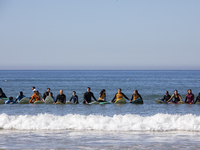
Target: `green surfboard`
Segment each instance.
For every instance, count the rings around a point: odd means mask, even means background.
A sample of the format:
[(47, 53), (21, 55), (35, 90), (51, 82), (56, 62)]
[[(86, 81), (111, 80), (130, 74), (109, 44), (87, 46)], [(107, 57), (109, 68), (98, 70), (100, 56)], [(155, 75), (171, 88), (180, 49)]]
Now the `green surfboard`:
[(140, 99), (135, 99), (135, 100), (131, 102), (134, 104), (143, 104), (143, 100), (139, 98)]
[(22, 99), (19, 103), (20, 104), (29, 104), (30, 99), (26, 97)]
[(93, 102), (90, 103), (92, 104), (99, 104), (99, 102), (95, 101)]
[(34, 104), (43, 104), (45, 103), (39, 100), (37, 101), (35, 101)]
[(1, 98), (0, 100), (0, 104), (5, 104), (5, 103)]
[(99, 102), (99, 104), (112, 104), (109, 102)]
[(45, 104), (53, 104), (54, 102), (53, 98), (51, 96), (47, 96), (45, 99)]
[(194, 103), (200, 105), (200, 102), (199, 102)]
[(157, 99), (154, 101), (158, 104), (167, 104), (167, 102), (161, 100), (161, 99)]

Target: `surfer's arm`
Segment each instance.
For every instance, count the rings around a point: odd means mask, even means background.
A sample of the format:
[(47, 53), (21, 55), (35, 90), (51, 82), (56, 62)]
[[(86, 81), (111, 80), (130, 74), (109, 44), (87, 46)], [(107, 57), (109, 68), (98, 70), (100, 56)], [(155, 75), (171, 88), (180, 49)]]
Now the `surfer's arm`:
[(114, 103), (116, 98), (116, 93), (115, 95), (111, 102)]
[(124, 97), (128, 100), (130, 99), (126, 96), (126, 95), (122, 93)]

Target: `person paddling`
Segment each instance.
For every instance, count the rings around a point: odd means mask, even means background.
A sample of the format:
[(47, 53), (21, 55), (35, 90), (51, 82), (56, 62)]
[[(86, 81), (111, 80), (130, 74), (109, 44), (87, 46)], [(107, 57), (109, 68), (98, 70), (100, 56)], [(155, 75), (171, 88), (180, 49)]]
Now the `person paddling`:
[(189, 104), (193, 104), (194, 102), (194, 95), (192, 94), (192, 90), (190, 89), (188, 89), (188, 94), (186, 95), (185, 102)]
[[(175, 90), (174, 93), (171, 97), (167, 102), (171, 101), (172, 100), (173, 103), (183, 102), (180, 94), (178, 93), (178, 90)], [(173, 100), (172, 99), (173, 99)]]
[(23, 95), (23, 93), (24, 92), (20, 91), (18, 96), (16, 97), (15, 102), (18, 103), (25, 97), (27, 96)]
[(168, 91), (165, 91), (165, 94), (163, 98), (161, 99), (166, 102), (167, 101), (171, 98), (171, 94), (170, 96)]
[(42, 98), (39, 93), (37, 89), (34, 89), (33, 91), (34, 93), (31, 98), (29, 102), (30, 103), (34, 103), (36, 101), (40, 101)]
[(9, 97), (9, 100), (6, 101), (5, 104), (14, 104), (15, 102), (13, 99), (13, 97)]
[(73, 103), (75, 104), (79, 104), (78, 100), (78, 96), (76, 95), (76, 91), (73, 91), (72, 93), (72, 97), (70, 99), (70, 103), (73, 99)]
[(99, 102), (106, 102), (106, 90), (104, 89), (102, 89), (99, 95), (98, 103)]
[(0, 98), (7, 98), (7, 97), (1, 88), (0, 89)]
[(84, 93), (83, 101), (84, 99), (83, 104), (86, 104), (91, 103), (91, 98), (92, 98), (96, 101), (97, 101), (96, 98), (95, 98), (93, 93), (89, 91), (92, 89), (89, 87), (87, 87), (87, 91), (88, 92)]
[(139, 99), (143, 100), (141, 96), (138, 92), (138, 90), (134, 90), (134, 94), (133, 94), (130, 102), (134, 101), (135, 100), (141, 98)]
[(196, 98), (195, 103), (198, 102), (200, 102), (200, 91), (199, 94)]
[(122, 91), (120, 87), (118, 90), (118, 94), (117, 92), (111, 102), (114, 103), (120, 99), (123, 99), (123, 97), (130, 101), (131, 102), (131, 100), (129, 100), (129, 99), (125, 94), (120, 91)]
[(57, 95), (55, 103), (58, 102), (60, 102), (64, 104), (66, 103), (66, 97), (64, 93), (63, 95), (63, 90), (60, 90), (60, 94)]

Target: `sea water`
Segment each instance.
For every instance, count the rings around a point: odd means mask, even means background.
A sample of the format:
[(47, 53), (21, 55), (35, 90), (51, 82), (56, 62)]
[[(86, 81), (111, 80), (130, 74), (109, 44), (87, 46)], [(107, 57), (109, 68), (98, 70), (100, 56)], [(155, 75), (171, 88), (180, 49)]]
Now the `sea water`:
[[(79, 98), (80, 105), (56, 105), (14, 104), (0, 105), (0, 148), (4, 149), (39, 149), (43, 148), (52, 149), (200, 149), (199, 139), (200, 133), (200, 105), (194, 105), (182, 104), (178, 105), (172, 104), (156, 104), (154, 99), (162, 97), (167, 89), (172, 96), (174, 90), (178, 90), (184, 100), (188, 89), (191, 88), (196, 97), (200, 90), (200, 71), (86, 71), (1, 71), (0, 72), (0, 86), (8, 97), (11, 96), (16, 97), (20, 91), (23, 91), (25, 96), (30, 97), (33, 93), (31, 89), (34, 85), (42, 95), (49, 86), (55, 97), (59, 94), (59, 90), (63, 89), (68, 101), (72, 95), (72, 91), (76, 91)], [(138, 105), (129, 103), (121, 105), (112, 104), (100, 105), (83, 105), (83, 95), (89, 86), (97, 99), (102, 89), (106, 89), (107, 101), (111, 101), (119, 87), (124, 94), (130, 98), (136, 88), (144, 99), (144, 104)]]

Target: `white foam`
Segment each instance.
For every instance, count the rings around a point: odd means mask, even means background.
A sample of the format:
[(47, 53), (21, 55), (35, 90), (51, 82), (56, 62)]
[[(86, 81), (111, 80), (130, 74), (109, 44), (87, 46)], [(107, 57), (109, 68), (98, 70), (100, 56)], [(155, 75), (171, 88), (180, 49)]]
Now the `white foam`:
[(200, 116), (192, 115), (193, 114), (181, 115), (157, 114), (152, 116), (144, 117), (137, 115), (128, 114), (126, 115), (115, 115), (112, 117), (97, 115), (87, 115), (89, 116), (81, 115), (76, 115), (70, 114), (63, 116), (58, 116), (50, 114), (26, 115), (22, 115), (10, 116), (6, 114), (0, 114), (0, 128), (6, 129), (29, 130), (70, 130), (68, 129), (77, 130), (93, 130), (116, 131), (169, 131), (173, 130), (182, 131), (200, 131)]

